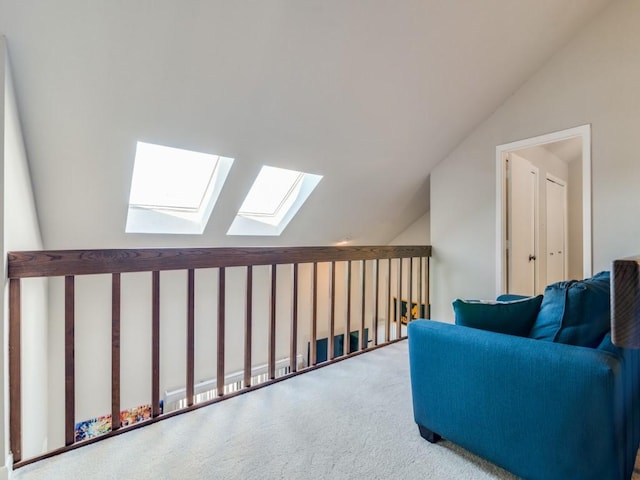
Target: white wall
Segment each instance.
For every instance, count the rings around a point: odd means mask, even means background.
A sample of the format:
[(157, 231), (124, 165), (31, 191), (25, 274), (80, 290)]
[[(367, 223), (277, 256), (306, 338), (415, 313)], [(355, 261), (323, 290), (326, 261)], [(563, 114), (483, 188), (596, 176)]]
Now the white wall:
[[(0, 398), (0, 423), (2, 430), (0, 437), (0, 449), (1, 459), (7, 459), (8, 453), (8, 396), (8, 377), (7, 373), (8, 367), (6, 358), (8, 331), (8, 321), (7, 292), (6, 281), (0, 299), (0, 305), (3, 321), (2, 326), (3, 340), (0, 344), (0, 380), (3, 387), (3, 394)], [(5, 37), (0, 36), (0, 110), (3, 114), (0, 117), (0, 184), (4, 190), (5, 137), (5, 89), (7, 65)], [(7, 268), (4, 240), (4, 212), (5, 200), (3, 191), (0, 197), (0, 224), (3, 229), (0, 239), (3, 254), (0, 263), (5, 279)], [(0, 478), (6, 479), (8, 475), (7, 468), (0, 463)]]
[(640, 80), (640, 29), (640, 2), (623, 0), (614, 3), (585, 28), (474, 131), (433, 170), (431, 177), (431, 235), (434, 248), (433, 267), (433, 317), (452, 322), (451, 301), (456, 297), (490, 298), (495, 295), (496, 273), (495, 149), (498, 145), (584, 124), (592, 124), (593, 272), (608, 269), (613, 259), (638, 253), (640, 233), (639, 195), (640, 173), (636, 130), (640, 120), (640, 96), (637, 91)]
[[(0, 37), (0, 63), (2, 67), (2, 80), (1, 89), (3, 101), (2, 152), (3, 191), (2, 198), (3, 206), (2, 210), (3, 246), (2, 257), (4, 276), (6, 280), (6, 259), (8, 251), (42, 249), (42, 243), (29, 170), (18, 113), (4, 37)], [(22, 371), (30, 373), (22, 377), (23, 456), (32, 456), (43, 452), (47, 445), (47, 412), (46, 408), (47, 388), (46, 364), (47, 360), (47, 280), (23, 280), (21, 287), (23, 299), (29, 298), (21, 304), (22, 322), (21, 326), (22, 342)], [(5, 333), (6, 338), (8, 311), (7, 299), (8, 281), (5, 280), (3, 302)], [(7, 343), (2, 342), (4, 349)]]
[(428, 211), (415, 221), (388, 244), (390, 245), (430, 245), (430, 212)]

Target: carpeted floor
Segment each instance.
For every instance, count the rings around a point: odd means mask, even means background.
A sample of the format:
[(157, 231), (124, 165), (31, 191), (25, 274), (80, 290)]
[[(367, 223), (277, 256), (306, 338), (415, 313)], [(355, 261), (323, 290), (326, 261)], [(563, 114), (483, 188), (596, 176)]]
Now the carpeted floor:
[(412, 416), (406, 342), (400, 342), (236, 398), (164, 421), (18, 469), (11, 478), (16, 480), (101, 479), (240, 479), (245, 480), (294, 479), (423, 479), (451, 480), (516, 479), (512, 475), (445, 441), (432, 445), (420, 438)]

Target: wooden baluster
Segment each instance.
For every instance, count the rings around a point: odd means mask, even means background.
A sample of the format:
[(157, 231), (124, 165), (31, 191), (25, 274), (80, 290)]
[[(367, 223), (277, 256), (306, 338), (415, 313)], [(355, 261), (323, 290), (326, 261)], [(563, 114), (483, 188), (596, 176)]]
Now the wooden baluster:
[(225, 302), (226, 298), (225, 271), (225, 267), (219, 267), (218, 298), (217, 341), (217, 396), (224, 396), (225, 372)]
[(360, 275), (361, 297), (361, 318), (359, 334), (360, 344), (360, 349), (363, 350), (367, 347), (367, 343), (364, 335), (366, 318), (365, 316), (366, 302), (366, 261), (362, 259), (361, 264)]
[(290, 372), (293, 373), (297, 371), (297, 348), (298, 326), (298, 264), (294, 263), (292, 267), (293, 271), (292, 272), (293, 291), (292, 306), (291, 328), (290, 337)]
[(112, 405), (111, 409), (112, 413), (112, 430), (116, 430), (121, 427), (120, 414), (120, 370), (121, 360), (120, 356), (121, 308), (121, 273), (112, 273), (112, 327), (111, 376), (111, 387), (112, 396), (111, 401)]
[(423, 295), (423, 257), (418, 257), (419, 262), (418, 271), (418, 315), (420, 318), (424, 318), (426, 314), (426, 310), (423, 314), (422, 307), (424, 298)]
[(309, 363), (311, 367), (317, 364), (317, 347), (316, 343), (317, 335), (317, 315), (318, 289), (317, 285), (318, 281), (318, 269), (317, 262), (313, 262), (312, 295), (312, 321), (311, 328), (310, 351), (310, 356)]
[[(403, 263), (403, 259), (399, 257), (398, 262), (398, 271), (397, 278), (398, 286), (397, 284), (398, 292), (398, 300), (397, 319), (396, 317), (397, 324), (396, 339), (402, 338), (402, 323), (401, 319), (402, 315), (402, 283)], [(407, 309), (409, 312), (409, 308), (407, 305)]]
[(378, 327), (379, 295), (379, 259), (375, 259), (374, 264), (374, 271), (373, 275), (374, 281), (374, 294), (373, 317), (373, 331), (372, 333), (374, 342), (374, 346), (378, 346)]
[(343, 346), (343, 355), (347, 355), (351, 353), (350, 343), (351, 317), (352, 306), (351, 295), (351, 279), (352, 275), (351, 266), (351, 261), (346, 261), (346, 277), (345, 281), (346, 285), (346, 309), (345, 330)]
[(425, 287), (426, 291), (425, 294), (426, 300), (425, 298), (426, 308), (426, 317), (430, 319), (431, 317), (430, 289), (430, 257), (426, 257), (426, 266), (425, 271), (426, 283)]
[[(413, 297), (413, 258), (409, 256), (408, 286), (407, 317), (407, 326), (412, 319), (412, 315), (413, 309), (412, 311)], [(419, 310), (419, 305), (418, 308)]]
[(252, 360), (252, 304), (253, 270), (251, 264), (247, 268), (246, 292), (245, 313), (245, 333), (244, 356), (244, 386), (247, 387), (251, 386)]
[(276, 343), (276, 309), (277, 287), (277, 264), (271, 264), (271, 289), (270, 312), (269, 339), (268, 354), (268, 378), (272, 380), (275, 379)]
[(335, 346), (334, 342), (335, 332), (335, 325), (336, 307), (335, 296), (336, 274), (336, 262), (332, 260), (331, 265), (330, 290), (329, 295), (330, 299), (329, 312), (329, 335), (327, 340), (328, 346), (328, 359), (332, 361), (335, 357)]
[(161, 412), (160, 409), (160, 271), (153, 271), (152, 274), (152, 416), (155, 417), (159, 416)]
[(392, 312), (391, 285), (392, 260), (390, 257), (388, 260), (388, 266), (387, 289), (387, 306), (388, 310), (387, 317), (385, 323), (385, 343), (388, 343), (390, 340), (390, 328)]
[(21, 382), (21, 283), (20, 279), (10, 279), (9, 284), (9, 373), (10, 395), (9, 401), (10, 413), (10, 448), (13, 455), (13, 462), (19, 462), (22, 458), (22, 447)]
[(194, 269), (189, 269), (187, 283), (187, 320), (186, 371), (186, 394), (187, 406), (192, 406), (194, 402), (195, 363), (195, 273)]
[(74, 284), (74, 276), (65, 276), (65, 445), (72, 445), (75, 441), (75, 388), (74, 327), (75, 321), (74, 317), (75, 311), (74, 305), (75, 301)]

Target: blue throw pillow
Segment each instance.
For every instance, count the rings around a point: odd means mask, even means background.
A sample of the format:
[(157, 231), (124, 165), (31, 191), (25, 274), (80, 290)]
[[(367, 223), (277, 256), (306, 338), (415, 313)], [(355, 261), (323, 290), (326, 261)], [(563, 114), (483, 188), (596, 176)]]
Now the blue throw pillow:
[(580, 281), (564, 281), (550, 285), (545, 289), (544, 298), (537, 318), (529, 335), (531, 338), (568, 344), (590, 347), (597, 347), (606, 333), (610, 330), (610, 277), (609, 272), (602, 272), (593, 277)]
[(483, 302), (479, 301), (468, 301), (457, 299), (453, 302), (456, 324), (458, 325), (518, 336), (527, 336), (537, 316), (544, 296), (539, 296), (510, 301)]

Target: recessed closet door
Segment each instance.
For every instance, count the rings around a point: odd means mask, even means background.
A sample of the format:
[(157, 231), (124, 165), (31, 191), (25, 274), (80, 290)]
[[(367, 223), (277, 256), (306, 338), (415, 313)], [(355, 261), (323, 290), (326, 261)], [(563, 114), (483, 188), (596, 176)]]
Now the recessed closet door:
[(508, 259), (508, 271), (507, 292), (512, 294), (531, 295), (536, 295), (536, 281), (537, 269), (536, 265), (537, 253), (537, 240), (538, 169), (527, 160), (511, 152), (508, 157), (507, 177), (508, 203), (507, 215), (508, 221), (507, 255)]
[(546, 283), (549, 284), (567, 279), (566, 278), (566, 185), (554, 179), (547, 178), (546, 183), (546, 213), (547, 235), (546, 233), (547, 256), (546, 261), (547, 265), (546, 272), (547, 272)]

